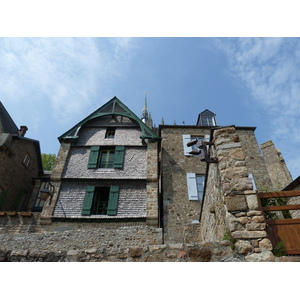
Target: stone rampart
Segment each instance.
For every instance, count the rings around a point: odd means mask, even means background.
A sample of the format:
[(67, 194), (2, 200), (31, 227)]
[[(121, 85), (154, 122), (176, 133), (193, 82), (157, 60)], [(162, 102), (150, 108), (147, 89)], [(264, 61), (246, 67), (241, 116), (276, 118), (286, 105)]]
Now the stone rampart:
[[(236, 244), (236, 249), (233, 249), (232, 244), (229, 240), (206, 242), (199, 242), (196, 237), (199, 230), (199, 225), (192, 225), (184, 227), (185, 237), (185, 243), (171, 243), (163, 244), (162, 237), (162, 229), (148, 226), (143, 223), (103, 223), (54, 222), (50, 225), (40, 225), (39, 213), (10, 213), (0, 215), (0, 262), (236, 262), (259, 261), (299, 261), (300, 257), (274, 257), (272, 253), (264, 252), (262, 256), (245, 256), (241, 249), (249, 249), (249, 244), (245, 245), (241, 242)], [(260, 244), (265, 243), (262, 239)]]

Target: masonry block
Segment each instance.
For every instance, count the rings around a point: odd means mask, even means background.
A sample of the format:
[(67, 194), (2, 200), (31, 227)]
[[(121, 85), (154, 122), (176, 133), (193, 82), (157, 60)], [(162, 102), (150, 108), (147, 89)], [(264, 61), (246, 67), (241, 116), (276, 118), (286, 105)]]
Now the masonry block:
[(225, 201), (227, 208), (227, 210), (231, 212), (232, 211), (244, 211), (248, 209), (248, 208), (245, 196), (243, 195), (234, 195), (230, 194), (232, 195), (228, 195), (225, 197)]

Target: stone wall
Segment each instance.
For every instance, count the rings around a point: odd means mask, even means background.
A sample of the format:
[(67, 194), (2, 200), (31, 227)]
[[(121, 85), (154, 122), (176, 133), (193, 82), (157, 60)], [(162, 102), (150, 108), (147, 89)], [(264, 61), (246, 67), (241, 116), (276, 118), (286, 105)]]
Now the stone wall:
[(147, 224), (158, 227), (159, 225), (159, 218), (158, 195), (158, 142), (152, 143), (148, 142), (147, 147), (147, 189), (146, 204), (147, 220)]
[(249, 172), (246, 161), (247, 157), (239, 137), (239, 131), (234, 127), (225, 127), (214, 131), (213, 139), (215, 147), (213, 150), (213, 156), (218, 158), (218, 164), (210, 164), (203, 209), (200, 227), (201, 236), (204, 241), (217, 240), (221, 240), (225, 236), (233, 242), (237, 253), (245, 256), (245, 261), (268, 260), (272, 260), (273, 255), (271, 251), (272, 247), (271, 243), (267, 236), (265, 219), (262, 211), (260, 210), (258, 200), (250, 179), (248, 177)]
[(261, 149), (265, 159), (267, 168), (272, 182), (273, 187), (272, 192), (273, 190), (277, 191), (282, 189), (292, 182), (292, 178), (289, 171), (288, 170), (282, 155), (281, 154), (279, 150), (275, 149), (275, 147), (272, 141), (269, 141), (262, 144), (261, 145)]
[(275, 257), (270, 253), (264, 252), (262, 256), (244, 255), (240, 249), (246, 249), (247, 245), (236, 243), (236, 250), (232, 250), (232, 243), (228, 240), (198, 243), (190, 233), (198, 233), (199, 225), (190, 225), (184, 229), (186, 236), (184, 243), (172, 243), (162, 244), (162, 229), (148, 226), (143, 223), (109, 223), (103, 224), (95, 223), (53, 222), (51, 226), (41, 225), (38, 213), (1, 213), (0, 218), (0, 262), (7, 262), (231, 262), (264, 261), (299, 261), (300, 257)]
[(187, 173), (205, 174), (206, 167), (206, 163), (200, 161), (199, 156), (185, 155), (183, 135), (188, 135), (198, 137), (207, 135), (211, 132), (209, 127), (191, 126), (178, 126), (160, 125), (160, 134), (162, 139), (161, 144), (161, 150), (160, 154), (162, 186), (163, 202), (164, 237), (166, 242), (173, 243), (182, 243), (184, 240), (184, 227), (199, 221), (201, 204), (201, 201), (193, 200), (189, 200), (188, 194)]

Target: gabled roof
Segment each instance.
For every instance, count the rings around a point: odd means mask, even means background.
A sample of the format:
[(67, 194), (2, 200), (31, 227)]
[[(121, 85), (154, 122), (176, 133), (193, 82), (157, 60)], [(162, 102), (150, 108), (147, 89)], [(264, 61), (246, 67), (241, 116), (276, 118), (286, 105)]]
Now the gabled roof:
[(207, 109), (204, 110), (204, 111), (199, 114), (202, 115), (211, 115), (215, 116), (217, 114), (215, 114), (209, 110)]
[(138, 124), (141, 130), (141, 139), (158, 140), (159, 136), (154, 133), (146, 124), (142, 122), (140, 118), (138, 117), (125, 105), (116, 97), (114, 97), (94, 112), (84, 119), (58, 138), (60, 142), (70, 140), (76, 141), (79, 137), (78, 134), (81, 127), (89, 121), (96, 118), (109, 115), (118, 115), (127, 117), (134, 122)]
[(215, 118), (216, 116), (216, 114), (207, 109), (205, 109), (205, 110), (201, 112), (198, 116), (197, 122), (196, 125), (200, 125), (201, 122), (200, 121), (201, 117), (204, 116), (210, 116)]
[(5, 108), (1, 101), (0, 102), (0, 132), (12, 134), (18, 134), (18, 128)]

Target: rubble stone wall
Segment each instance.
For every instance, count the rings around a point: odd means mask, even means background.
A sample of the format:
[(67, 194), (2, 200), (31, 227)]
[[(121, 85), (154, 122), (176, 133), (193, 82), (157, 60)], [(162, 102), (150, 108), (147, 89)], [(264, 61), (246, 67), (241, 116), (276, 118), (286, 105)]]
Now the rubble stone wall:
[(161, 132), (162, 142), (161, 147), (161, 164), (162, 186), (163, 200), (164, 234), (165, 242), (176, 243), (181, 243), (185, 240), (184, 231), (184, 227), (195, 222), (199, 221), (201, 201), (193, 200), (189, 200), (188, 194), (187, 173), (192, 173), (205, 175), (206, 163), (200, 161), (199, 156), (185, 155), (183, 144), (183, 135), (190, 135), (191, 138), (204, 136), (210, 134), (210, 129), (197, 126), (173, 126), (161, 125)]
[(201, 237), (204, 241), (219, 240), (227, 236), (235, 250), (238, 254), (245, 255), (245, 259), (251, 261), (273, 259), (272, 246), (270, 241), (267, 236), (265, 219), (263, 213), (259, 208), (258, 200), (251, 181), (248, 177), (249, 173), (246, 162), (247, 156), (242, 146), (238, 132), (235, 127), (225, 127), (220, 129), (215, 130), (213, 139), (215, 148), (212, 148), (212, 155), (218, 158), (218, 164), (210, 164), (209, 168), (209, 172), (200, 227)]
[(273, 190), (277, 191), (280, 190), (292, 182), (292, 178), (290, 173), (288, 170), (284, 160), (283, 157), (279, 151), (280, 150), (276, 150), (274, 145), (272, 141), (269, 141), (262, 144), (261, 147), (266, 163), (267, 168), (272, 182), (273, 188)]

